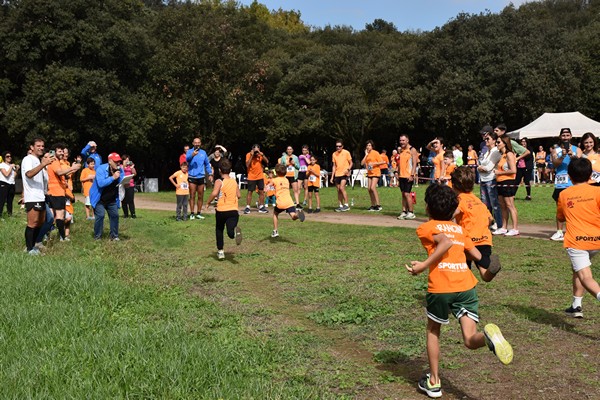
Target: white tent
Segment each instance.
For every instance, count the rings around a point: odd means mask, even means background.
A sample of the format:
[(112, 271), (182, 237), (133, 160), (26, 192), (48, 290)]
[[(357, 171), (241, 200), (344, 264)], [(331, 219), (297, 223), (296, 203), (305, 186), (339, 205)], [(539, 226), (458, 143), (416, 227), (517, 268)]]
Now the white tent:
[(517, 139), (524, 137), (532, 139), (539, 138), (558, 137), (561, 129), (569, 127), (574, 137), (580, 137), (587, 132), (592, 132), (596, 136), (600, 136), (600, 122), (593, 120), (578, 112), (570, 112), (568, 113), (545, 113), (541, 116), (526, 126), (514, 131), (507, 133), (511, 137)]

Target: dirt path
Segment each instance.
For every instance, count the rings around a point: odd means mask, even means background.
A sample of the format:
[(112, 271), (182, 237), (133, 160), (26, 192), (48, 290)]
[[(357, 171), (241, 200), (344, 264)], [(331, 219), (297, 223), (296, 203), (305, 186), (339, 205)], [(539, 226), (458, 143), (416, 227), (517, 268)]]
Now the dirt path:
[[(341, 224), (383, 227), (396, 227), (415, 228), (427, 220), (424, 218), (418, 218), (414, 220), (397, 220), (395, 215), (383, 213), (381, 214), (358, 214), (351, 211), (347, 213), (322, 212), (317, 215), (307, 215), (307, 220), (312, 221)], [(549, 225), (519, 224), (520, 237), (528, 238), (547, 239), (555, 232), (555, 228)], [(171, 203), (153, 201), (137, 197), (136, 200), (136, 207), (142, 209), (166, 211), (174, 211), (175, 205)], [(271, 214), (260, 214), (255, 211), (248, 215), (241, 215), (245, 218), (247, 217), (256, 218), (271, 218)], [(206, 213), (210, 214), (215, 211), (210, 210)]]

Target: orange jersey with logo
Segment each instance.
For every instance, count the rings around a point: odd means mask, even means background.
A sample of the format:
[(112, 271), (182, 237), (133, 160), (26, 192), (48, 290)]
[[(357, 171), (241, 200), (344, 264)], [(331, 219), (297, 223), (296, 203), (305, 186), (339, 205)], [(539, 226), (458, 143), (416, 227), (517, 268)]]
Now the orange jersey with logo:
[(375, 150), (371, 150), (367, 155), (365, 160), (365, 164), (367, 169), (367, 177), (377, 177), (381, 176), (381, 169), (380, 165), (369, 167), (369, 163), (379, 163), (383, 161), (381, 157), (380, 153)]
[(561, 220), (566, 218), (566, 232), (564, 236), (564, 247), (582, 250), (600, 250), (600, 187), (590, 185), (586, 184), (579, 184), (566, 188), (560, 193), (557, 205), (557, 218)]
[(399, 151), (397, 156), (398, 164), (399, 178), (408, 178), (412, 176), (415, 166), (411, 164), (413, 164), (412, 147), (407, 147), (406, 149), (402, 149)]
[(492, 245), (492, 236), (489, 227), (489, 223), (491, 216), (490, 212), (480, 199), (471, 192), (467, 193), (460, 193), (458, 196), (459, 201), (458, 210), (459, 212), (456, 216), (456, 222), (463, 227), (475, 245)]
[(435, 250), (436, 244), (434, 240), (434, 236), (440, 234), (445, 234), (452, 242), (451, 248), (446, 252), (438, 263), (430, 267), (428, 279), (428, 292), (433, 293), (448, 293), (461, 292), (469, 290), (476, 286), (477, 280), (466, 263), (466, 258), (465, 251), (472, 249), (475, 246), (468, 235), (464, 231), (462, 227), (451, 221), (430, 220), (418, 227), (416, 233), (429, 256)]
[(82, 170), (80, 177), (80, 181), (82, 181), (82, 192), (85, 197), (89, 196), (89, 191), (92, 186), (93, 182), (93, 180), (85, 181), (83, 181), (87, 179), (91, 176), (95, 176), (95, 170), (92, 168), (87, 167)]
[(320, 187), (320, 176), (321, 170), (319, 165), (317, 164), (313, 164), (315, 165), (309, 165), (307, 168), (307, 174), (308, 186), (319, 187)]
[(247, 169), (247, 180), (258, 180), (263, 179), (263, 169), (262, 165), (263, 155), (254, 155), (250, 151), (246, 156), (246, 163), (251, 159), (250, 165)]
[(266, 195), (268, 196), (272, 196), (276, 194), (275, 186), (274, 183), (274, 179), (269, 178), (266, 180), (265, 187)]
[(289, 180), (285, 177), (277, 177), (272, 180), (275, 186), (276, 194), (276, 206), (280, 209), (286, 209), (295, 205), (291, 197), (290, 192)]
[(219, 194), (217, 203), (216, 210), (221, 212), (226, 211), (239, 210), (237, 193), (238, 185), (234, 179), (228, 178), (224, 178), (222, 181), (222, 185)]

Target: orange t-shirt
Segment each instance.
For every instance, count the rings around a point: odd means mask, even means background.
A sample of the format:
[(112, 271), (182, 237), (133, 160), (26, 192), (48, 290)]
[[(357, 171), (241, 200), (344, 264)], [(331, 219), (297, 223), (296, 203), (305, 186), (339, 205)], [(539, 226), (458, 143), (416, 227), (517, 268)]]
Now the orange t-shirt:
[(381, 156), (382, 161), (385, 162), (385, 165), (379, 167), (382, 169), (387, 169), (389, 167), (390, 161), (388, 156), (386, 155), (388, 154), (380, 154)]
[(477, 154), (477, 153), (474, 149), (469, 151), (468, 152), (468, 160), (467, 165), (476, 165), (478, 157)]
[(451, 176), (451, 175), (454, 171), (456, 169), (456, 165), (455, 163), (451, 163), (451, 164), (446, 165), (446, 168), (444, 178), (442, 178), (446, 180), (446, 184), (450, 187), (452, 187)]
[[(500, 160), (497, 165), (497, 170), (500, 170), (507, 171), (509, 168), (507, 156), (507, 152), (503, 154)], [(510, 174), (496, 175), (496, 178), (497, 182), (501, 182), (513, 179), (517, 178), (516, 177), (516, 173), (512, 174)]]
[(276, 194), (274, 183), (273, 184), (274, 179), (268, 178), (266, 181), (265, 185), (266, 195), (268, 196), (272, 196)]
[(399, 178), (407, 178), (411, 177), (415, 166), (412, 165), (412, 153), (411, 151), (412, 147), (408, 147), (405, 149), (400, 150), (397, 157), (398, 158)]
[(276, 207), (280, 209), (286, 209), (295, 205), (291, 197), (290, 193), (290, 189), (289, 180), (285, 177), (279, 177), (279, 176), (275, 178), (274, 177), (273, 182), (275, 186), (276, 194)]
[(444, 150), (440, 150), (437, 155), (433, 158), (432, 162), (434, 166), (434, 179), (440, 179), (441, 177), (443, 160)]
[(262, 164), (263, 156), (258, 154), (253, 156), (252, 152), (248, 152), (246, 156), (246, 163), (252, 158), (250, 165), (247, 169), (247, 180), (258, 180), (263, 179), (263, 169)]
[(418, 227), (416, 232), (423, 246), (427, 251), (429, 256), (435, 250), (436, 244), (433, 237), (438, 234), (444, 234), (452, 241), (453, 245), (443, 256), (439, 263), (430, 267), (428, 279), (428, 293), (450, 293), (467, 291), (475, 287), (478, 281), (477, 280), (466, 263), (466, 258), (465, 251), (474, 248), (474, 244), (466, 233), (464, 232), (462, 227), (451, 221), (445, 221), (431, 220)]
[(334, 164), (334, 177), (347, 176), (349, 175), (352, 168), (352, 159), (349, 151), (343, 149), (340, 151), (335, 151), (332, 156), (332, 161)]
[(371, 150), (367, 155), (365, 160), (365, 164), (367, 169), (367, 177), (381, 177), (381, 169), (380, 165), (369, 167), (369, 163), (378, 163), (383, 161), (379, 152), (375, 150)]
[[(72, 177), (73, 173), (66, 175), (63, 176), (66, 185), (66, 189), (71, 191), (71, 197), (72, 195), (73, 186), (72, 181)], [(71, 167), (71, 163), (67, 160), (62, 159), (64, 160), (59, 161), (63, 169), (67, 169)]]
[(48, 178), (48, 194), (52, 196), (65, 196), (66, 192), (66, 185), (65, 181), (63, 177), (58, 175), (57, 172), (63, 169), (63, 167), (58, 159), (57, 159), (47, 166)]
[(308, 165), (307, 170), (307, 174), (308, 186), (316, 187), (320, 187), (320, 176), (321, 170), (319, 165), (317, 164), (313, 164), (315, 165)]
[(189, 182), (188, 177), (189, 177), (188, 173), (180, 170), (170, 176), (169, 179), (173, 178), (176, 182), (177, 185), (176, 190), (176, 195), (189, 195)]
[(95, 170), (92, 168), (87, 167), (82, 170), (80, 177), (80, 181), (82, 181), (82, 192), (84, 196), (88, 197), (89, 195), (89, 191), (93, 183), (93, 180), (85, 181), (84, 180), (89, 178), (91, 176), (95, 176)]
[(238, 200), (237, 193), (238, 185), (234, 179), (228, 178), (224, 178), (222, 181), (222, 185), (219, 194), (217, 203), (216, 210), (220, 212), (238, 210)]
[(595, 183), (600, 182), (600, 154), (598, 153), (597, 153), (585, 156), (591, 163), (592, 165), (592, 174), (589, 183)]
[(492, 236), (489, 227), (489, 223), (491, 216), (490, 212), (480, 199), (471, 192), (467, 193), (460, 193), (458, 196), (459, 201), (458, 210), (459, 212), (456, 216), (456, 223), (463, 227), (475, 245), (492, 245)]
[(565, 189), (560, 193), (557, 205), (557, 219), (566, 219), (566, 232), (564, 236), (564, 247), (582, 250), (600, 250), (600, 187), (592, 186), (586, 183), (572, 186)]

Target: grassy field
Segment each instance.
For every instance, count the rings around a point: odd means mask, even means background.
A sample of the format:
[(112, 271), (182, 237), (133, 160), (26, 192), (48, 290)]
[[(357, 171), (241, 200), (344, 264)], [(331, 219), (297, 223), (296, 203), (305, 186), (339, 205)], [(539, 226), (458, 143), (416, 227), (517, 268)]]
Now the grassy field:
[[(403, 263), (426, 256), (412, 229), (320, 224), (309, 219), (303, 224), (282, 217), (279, 239), (270, 239), (271, 219), (241, 216), (244, 241), (238, 248), (228, 239), (225, 248), (227, 259), (221, 263), (215, 258), (214, 217), (210, 214), (205, 221), (174, 222), (171, 212), (138, 211), (137, 220), (121, 220), (121, 242), (92, 241), (92, 224), (81, 219), (73, 226), (72, 243), (51, 242), (44, 257), (27, 257), (23, 252), (24, 214), (0, 222), (1, 255), (3, 260), (0, 336), (0, 395), (4, 398), (100, 398), (303, 399), (339, 398), (343, 399), (426, 398), (415, 390), (416, 381), (426, 369), (424, 300), (427, 276), (412, 277), (405, 272)], [(600, 392), (599, 371), (600, 306), (588, 294), (584, 300), (585, 320), (570, 320), (561, 314), (571, 301), (569, 263), (560, 244), (548, 240), (501, 238), (496, 238), (494, 252), (500, 254), (504, 268), (493, 282), (479, 284), (481, 322), (499, 324), (515, 349), (514, 363), (505, 368), (488, 350), (468, 351), (461, 343), (459, 325), (454, 321), (442, 330), (442, 375), (445, 398), (599, 398)], [(535, 188), (533, 202), (521, 203), (534, 211), (551, 192), (546, 188)], [(141, 195), (171, 201), (173, 193)], [(356, 189), (355, 202), (366, 199), (366, 190)], [(391, 188), (381, 192), (391, 202), (395, 199)], [(540, 208), (537, 222), (549, 219)], [(333, 203), (333, 194), (326, 190), (323, 197)], [(392, 215), (397, 211), (382, 201)]]

